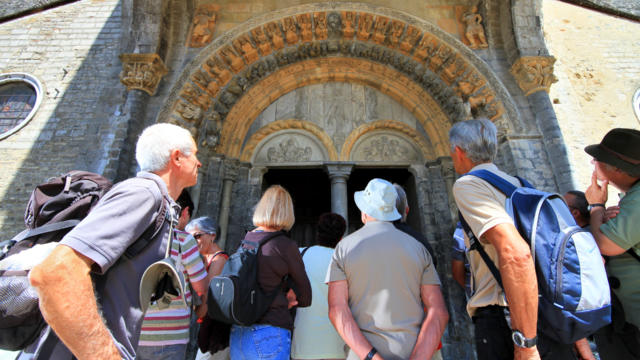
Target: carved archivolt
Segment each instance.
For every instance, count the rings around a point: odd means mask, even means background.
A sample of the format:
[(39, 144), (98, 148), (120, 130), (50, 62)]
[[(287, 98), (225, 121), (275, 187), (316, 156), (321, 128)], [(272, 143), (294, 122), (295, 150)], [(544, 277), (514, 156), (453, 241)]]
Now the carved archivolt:
[[(422, 162), (426, 159), (434, 158), (436, 154), (423, 137), (412, 128), (406, 124), (398, 121), (390, 120), (382, 120), (362, 125), (352, 131), (345, 141), (340, 154), (340, 161), (346, 161), (353, 160), (353, 154), (356, 144), (373, 132), (379, 132), (383, 131), (390, 134), (399, 134), (404, 138), (408, 138), (420, 152)], [(409, 149), (405, 149), (406, 146), (388, 137), (381, 135), (378, 139), (371, 141), (368, 147), (363, 148), (363, 154), (366, 161), (393, 161), (398, 160), (397, 155), (408, 154)], [(369, 160), (365, 158), (370, 156)]]
[[(231, 38), (225, 38), (216, 43), (215, 51), (190, 72), (189, 78), (178, 92), (180, 98), (175, 102), (187, 102), (201, 109), (205, 117), (214, 112), (225, 123), (230, 113), (255, 85), (281, 70), (297, 66), (299, 62), (336, 57), (357, 58), (379, 64), (410, 79), (432, 97), (437, 97), (439, 106), (450, 121), (469, 117), (468, 109), (496, 120), (504, 114), (504, 107), (485, 76), (457, 49), (440, 39), (442, 35), (426, 31), (407, 20), (361, 11), (341, 10), (301, 12), (261, 24)], [(169, 121), (179, 123), (186, 127), (192, 127), (198, 118), (187, 106), (170, 105), (173, 112)], [(349, 71), (345, 69), (324, 81), (347, 81), (343, 73)], [(219, 150), (227, 154), (230, 144), (225, 144), (226, 137), (222, 135)], [(383, 81), (371, 85), (384, 92), (387, 84)], [(297, 80), (304, 87), (304, 78)], [(290, 86), (285, 83), (277, 86)]]
[(556, 60), (553, 56), (528, 56), (519, 58), (513, 65), (510, 71), (515, 78), (518, 84), (525, 94), (527, 96), (538, 91), (544, 91), (549, 92), (551, 84), (557, 82), (558, 80), (553, 73), (553, 66)]
[[(270, 123), (257, 131), (249, 140), (243, 150), (241, 157), (241, 161), (251, 161), (255, 154), (256, 149), (266, 138), (276, 133), (288, 130), (302, 130), (310, 134), (321, 143), (328, 154), (330, 161), (338, 161), (338, 155), (332, 140), (321, 128), (311, 122), (299, 120), (291, 119), (289, 120), (281, 120)], [(275, 162), (292, 162), (291, 157), (296, 157), (304, 161), (304, 158), (310, 155), (308, 150), (298, 145), (295, 140), (291, 141), (287, 140), (285, 143), (279, 144), (279, 146), (270, 152)]]
[(168, 70), (159, 56), (153, 52), (149, 54), (121, 54), (119, 57), (124, 68), (120, 74), (120, 81), (130, 90), (135, 89), (142, 90), (153, 96), (156, 91), (161, 78), (168, 73)]

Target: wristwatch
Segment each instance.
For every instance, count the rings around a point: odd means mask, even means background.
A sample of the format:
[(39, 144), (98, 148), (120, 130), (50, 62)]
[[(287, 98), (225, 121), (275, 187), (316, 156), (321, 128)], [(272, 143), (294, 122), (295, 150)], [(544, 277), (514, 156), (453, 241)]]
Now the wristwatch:
[(526, 338), (521, 332), (517, 330), (513, 330), (512, 333), (512, 339), (515, 345), (522, 348), (530, 348), (536, 345), (537, 343), (537, 335), (532, 338)]
[(597, 207), (601, 207), (605, 208), (605, 204), (601, 203), (592, 203), (594, 204), (589, 204), (587, 208), (588, 211), (590, 211), (594, 208)]

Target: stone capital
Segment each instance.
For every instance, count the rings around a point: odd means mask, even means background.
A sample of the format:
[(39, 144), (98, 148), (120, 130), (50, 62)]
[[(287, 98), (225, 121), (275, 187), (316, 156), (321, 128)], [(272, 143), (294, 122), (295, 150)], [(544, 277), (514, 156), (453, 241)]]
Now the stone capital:
[(553, 66), (556, 60), (553, 56), (526, 56), (518, 58), (510, 69), (511, 74), (514, 76), (519, 86), (527, 96), (544, 89), (548, 94), (551, 84), (558, 81), (553, 72)]
[(229, 180), (234, 181), (237, 179), (240, 165), (238, 160), (232, 159), (226, 159), (223, 164), (224, 168), (224, 172), (223, 179), (225, 180)]
[(445, 179), (454, 180), (456, 175), (452, 159), (449, 157), (439, 157), (436, 162), (440, 165), (442, 177)]
[(121, 54), (119, 57), (122, 63), (123, 68), (120, 74), (120, 81), (126, 86), (128, 90), (136, 89), (144, 91), (153, 96), (156, 91), (161, 78), (169, 72), (162, 59), (156, 53), (148, 53), (146, 54)]
[(325, 165), (325, 169), (329, 175), (330, 179), (333, 181), (339, 179), (344, 179), (345, 182), (349, 177), (355, 164), (347, 163), (339, 163), (333, 164), (329, 163)]

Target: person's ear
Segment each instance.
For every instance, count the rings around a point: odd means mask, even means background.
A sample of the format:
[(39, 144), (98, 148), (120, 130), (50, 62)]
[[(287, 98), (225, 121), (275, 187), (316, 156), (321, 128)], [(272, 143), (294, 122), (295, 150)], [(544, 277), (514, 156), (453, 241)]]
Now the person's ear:
[(180, 166), (182, 158), (182, 155), (180, 151), (181, 150), (175, 149), (173, 150), (172, 150), (170, 154), (171, 154), (170, 161), (171, 163), (177, 166)]

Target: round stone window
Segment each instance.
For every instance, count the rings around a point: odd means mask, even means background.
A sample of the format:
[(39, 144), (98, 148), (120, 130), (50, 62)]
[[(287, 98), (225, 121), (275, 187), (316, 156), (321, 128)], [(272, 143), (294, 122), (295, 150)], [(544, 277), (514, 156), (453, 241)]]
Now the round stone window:
[(27, 124), (29, 120), (33, 117), (42, 99), (42, 94), (40, 82), (35, 78), (27, 74), (19, 73), (12, 73), (8, 74), (0, 74), (0, 139), (4, 139), (17, 131)]

